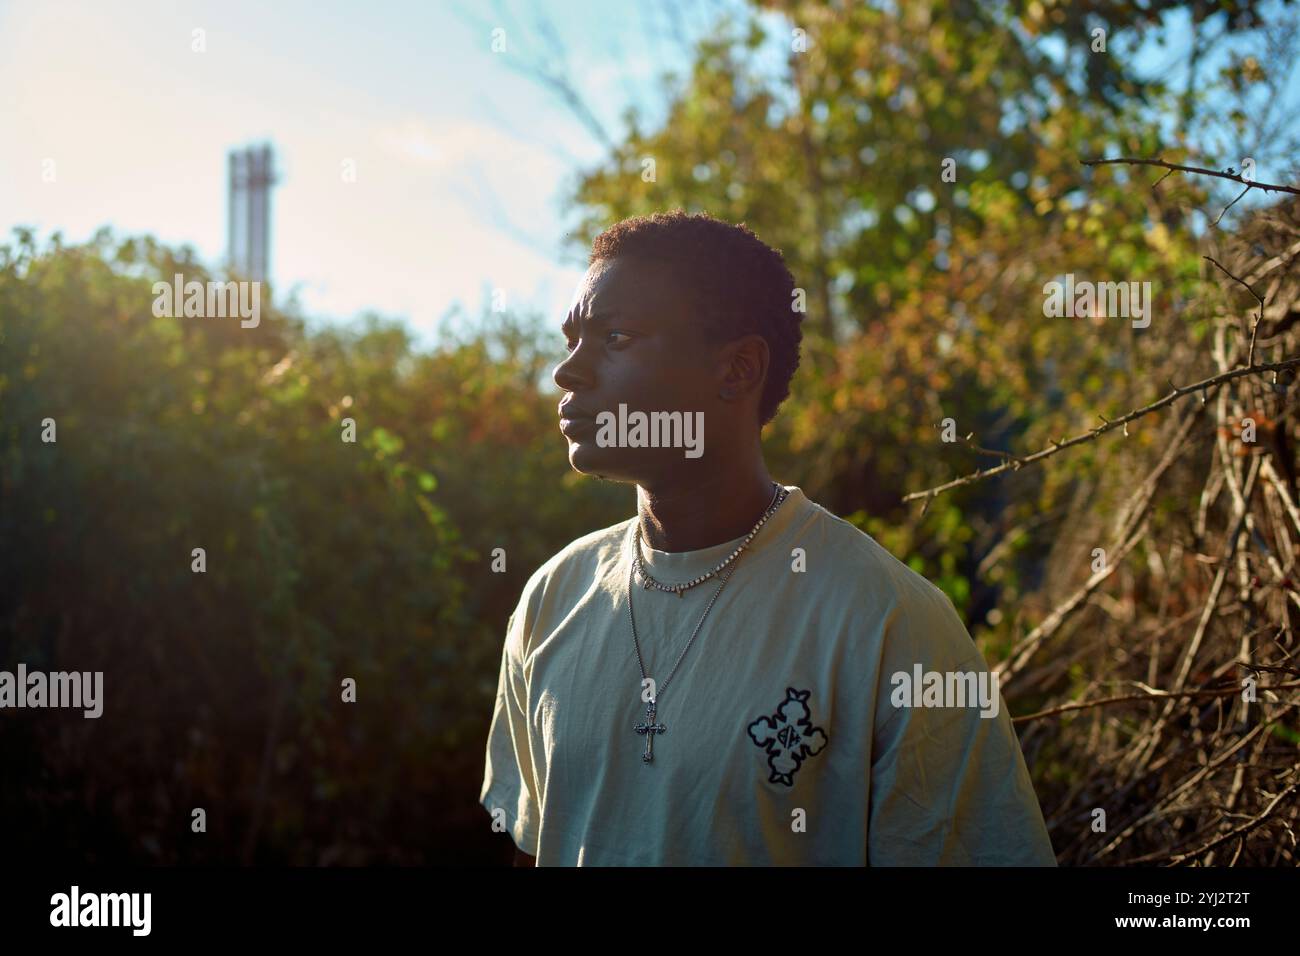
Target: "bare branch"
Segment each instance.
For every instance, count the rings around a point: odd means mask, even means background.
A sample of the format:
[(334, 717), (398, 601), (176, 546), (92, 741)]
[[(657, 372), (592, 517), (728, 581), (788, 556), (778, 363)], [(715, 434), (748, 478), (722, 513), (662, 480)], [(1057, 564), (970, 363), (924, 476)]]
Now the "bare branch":
[[(1131, 695), (1124, 695), (1068, 704), (1013, 718), (1012, 723), (1021, 723), (1069, 712), (1118, 703), (1170, 699), (1231, 696), (1241, 692), (1241, 687), (1235, 684), (1224, 688), (1171, 692), (1148, 688), (1146, 693)], [(1256, 691), (1300, 689), (1300, 681), (1264, 686), (1257, 686)]]
[(1224, 208), (1212, 223), (1216, 227), (1227, 211), (1249, 192), (1252, 187), (1249, 185), (1229, 203)]
[(1283, 704), (1272, 721), (1258, 724), (1246, 734), (1226, 747), (1223, 751), (1207, 760), (1190, 776), (1174, 787), (1165, 789), (1147, 812), (1122, 828), (1109, 842), (1090, 858), (1089, 862), (1094, 862), (1107, 855), (1122, 843), (1126, 836), (1148, 821), (1155, 818), (1162, 807), (1170, 804), (1184, 792), (1190, 790), (1265, 732), (1296, 707), (1296, 703)]
[(1273, 815), (1275, 808), (1297, 792), (1300, 787), (1300, 781), (1297, 781), (1280, 793), (1273, 799), (1263, 812), (1248, 822), (1200, 848), (1191, 852), (1174, 856), (1169, 858), (1170, 865), (1176, 864), (1199, 856), (1217, 847), (1226, 842), (1243, 836), (1263, 824)]
[(1211, 256), (1202, 256), (1212, 263), (1226, 275), (1245, 288), (1256, 298), (1260, 305), (1260, 310), (1252, 327), (1247, 361), (1247, 365), (1253, 364), (1258, 327), (1262, 318), (1266, 300), (1241, 279), (1230, 272)]
[(1174, 171), (1196, 173), (1237, 182), (1252, 188), (1268, 191), (1284, 192), (1300, 196), (1300, 188), (1283, 185), (1260, 183), (1244, 179), (1241, 175), (1207, 169), (1170, 163), (1160, 160), (1124, 158), (1115, 159), (1081, 160), (1081, 165), (1094, 166), (1109, 164), (1122, 164), (1154, 166)]
[(1070, 615), (1082, 607), (1088, 598), (1122, 563), (1129, 553), (1143, 537), (1144, 518), (1161, 477), (1178, 457), (1192, 426), (1203, 411), (1198, 407), (1188, 414), (1157, 464), (1124, 505), (1116, 534), (1117, 545), (1103, 569), (1096, 572), (1065, 601), (1052, 610), (1032, 631), (1019, 641), (1005, 660), (996, 666), (995, 671), (1003, 682), (1008, 681), (1023, 668), (1042, 643), (1053, 635)]
[(1188, 386), (1177, 387), (1165, 397), (1114, 420), (1103, 419), (1104, 424), (1064, 441), (1053, 440), (1053, 446), (1024, 457), (1016, 458), (1009, 462), (973, 473), (927, 490), (910, 493), (902, 498), (904, 502), (922, 498), (931, 498), (946, 491), (1013, 470), (1017, 470), (1024, 465), (1035, 464), (1063, 450), (1094, 439), (1107, 432), (1169, 405), (1184, 395), (1204, 390), (1241, 377), (1300, 366), (1300, 357), (1279, 362), (1245, 366), (1215, 375)]

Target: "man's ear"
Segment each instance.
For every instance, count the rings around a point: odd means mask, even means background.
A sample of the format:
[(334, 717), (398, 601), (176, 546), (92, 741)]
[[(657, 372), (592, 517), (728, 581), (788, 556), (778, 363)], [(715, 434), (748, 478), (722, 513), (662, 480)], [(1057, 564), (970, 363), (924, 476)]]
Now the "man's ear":
[(770, 364), (770, 354), (766, 340), (761, 335), (750, 333), (728, 344), (721, 359), (719, 397), (728, 402), (749, 393), (761, 392)]

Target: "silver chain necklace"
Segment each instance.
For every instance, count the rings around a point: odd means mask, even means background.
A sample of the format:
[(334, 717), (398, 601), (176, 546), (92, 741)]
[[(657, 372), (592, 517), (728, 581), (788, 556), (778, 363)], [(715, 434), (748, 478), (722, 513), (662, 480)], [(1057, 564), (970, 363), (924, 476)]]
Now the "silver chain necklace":
[(677, 594), (680, 599), (683, 592), (699, 585), (719, 574), (729, 565), (736, 561), (766, 521), (775, 510), (788, 492), (778, 483), (774, 482), (774, 493), (769, 505), (752, 530), (732, 553), (712, 569), (688, 582), (666, 585), (653, 578), (645, 567), (641, 554), (641, 545), (642, 537), (640, 520), (636, 524), (633, 552), (633, 570), (643, 578), (643, 587)]
[[(677, 593), (680, 598), (682, 591), (701, 583), (725, 568), (722, 580), (669, 674), (662, 687), (656, 687), (656, 693), (647, 704), (645, 721), (634, 726), (635, 732), (647, 739), (642, 759), (645, 764), (653, 761), (653, 737), (666, 732), (666, 725), (656, 722), (657, 702), (674, 677), (678, 667), (698, 634), (709, 612), (734, 572), (737, 559), (747, 547), (759, 530), (781, 505), (788, 495), (788, 490), (774, 481), (775, 490), (773, 500), (744, 541), (725, 561), (712, 571), (684, 585), (666, 586), (653, 582), (661, 590)], [(646, 580), (645, 588), (649, 588), (653, 580), (640, 562), (640, 523), (637, 519), (634, 547), (634, 558), (629, 565), (628, 603), (630, 624), (643, 684), (648, 679), (639, 645), (632, 606), (632, 595), (634, 588), (634, 575), (639, 567)]]

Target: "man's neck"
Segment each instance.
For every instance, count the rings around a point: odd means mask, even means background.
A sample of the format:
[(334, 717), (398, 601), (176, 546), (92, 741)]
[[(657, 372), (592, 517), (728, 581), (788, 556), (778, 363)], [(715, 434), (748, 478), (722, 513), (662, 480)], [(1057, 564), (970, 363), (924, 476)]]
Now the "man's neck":
[(724, 543), (748, 534), (771, 503), (774, 492), (773, 481), (761, 460), (756, 465), (739, 472), (655, 483), (652, 487), (638, 485), (638, 513), (643, 539), (651, 549), (668, 552), (694, 551)]

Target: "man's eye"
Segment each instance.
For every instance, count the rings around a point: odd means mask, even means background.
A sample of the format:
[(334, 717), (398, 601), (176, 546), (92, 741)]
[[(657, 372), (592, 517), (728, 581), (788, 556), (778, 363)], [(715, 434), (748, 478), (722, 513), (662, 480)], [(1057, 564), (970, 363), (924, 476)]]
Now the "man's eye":
[[(621, 336), (625, 339), (629, 339), (633, 338), (628, 333), (612, 330), (606, 333), (606, 344), (620, 344), (622, 343), (611, 342), (609, 336)], [(577, 345), (573, 340), (566, 337), (566, 341), (565, 348), (567, 352), (572, 352)]]

